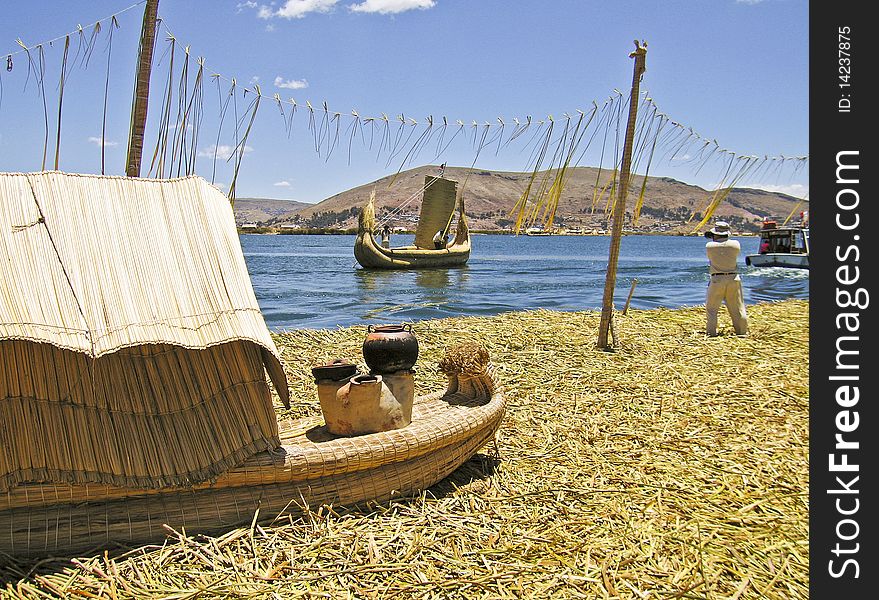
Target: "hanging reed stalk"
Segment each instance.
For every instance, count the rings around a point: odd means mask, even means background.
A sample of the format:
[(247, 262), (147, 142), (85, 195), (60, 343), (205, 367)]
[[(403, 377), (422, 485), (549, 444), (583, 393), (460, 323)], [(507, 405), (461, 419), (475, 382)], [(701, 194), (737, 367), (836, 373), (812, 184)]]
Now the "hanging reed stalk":
[(204, 58), (200, 56), (197, 60), (198, 67), (189, 109), (192, 113), (190, 118), (191, 126), (190, 151), (186, 167), (185, 175), (190, 175), (195, 174), (196, 161), (198, 153), (198, 139), (203, 119), (204, 73)]
[[(230, 187), (228, 196), (231, 204), (234, 208), (237, 179), (241, 163), (247, 148), (246, 142), (251, 131), (260, 103), (261, 95), (259, 85), (255, 86), (256, 92), (254, 99), (249, 110), (250, 114), (250, 119), (242, 137), (235, 149), (232, 156), (235, 156), (235, 163), (232, 180)], [(236, 128), (236, 136), (237, 134), (237, 126)]]
[[(716, 209), (720, 204), (729, 194), (737, 183), (753, 168), (756, 163), (751, 157), (743, 157), (731, 156), (729, 165), (725, 174), (724, 179), (715, 191), (703, 217), (699, 223), (694, 227), (693, 232), (697, 232), (709, 221)], [(736, 162), (741, 163), (738, 170), (730, 176), (730, 172)], [(729, 184), (725, 183), (729, 177)]]
[(184, 48), (184, 58), (181, 70), (180, 78), (178, 83), (177, 102), (177, 112), (175, 120), (174, 131), (169, 170), (169, 175), (173, 173), (176, 165), (176, 176), (181, 176), (181, 165), (185, 151), (185, 141), (187, 122), (188, 87), (190, 51), (189, 45)]
[(34, 57), (31, 54), (31, 48), (25, 45), (21, 39), (17, 39), (16, 42), (25, 52), (28, 60), (28, 76), (25, 83), (25, 87), (33, 71), (37, 83), (38, 91), (42, 101), (44, 121), (44, 140), (41, 170), (45, 170), (48, 151), (49, 129), (48, 109), (45, 91), (44, 81), (45, 69), (45, 59), (42, 45), (35, 46), (38, 51), (38, 58), (35, 65)]
[[(604, 128), (604, 134), (602, 143), (598, 169), (596, 175), (596, 180), (593, 189), (592, 209), (594, 213), (595, 207), (600, 200), (601, 194), (598, 194), (599, 185), (604, 161), (604, 157), (607, 145), (607, 134), (610, 129), (611, 117), (611, 113), (618, 113), (619, 109), (619, 104), (613, 97), (609, 99), (610, 105), (610, 110), (604, 110), (607, 117), (607, 124)], [(614, 173), (611, 179), (615, 180), (616, 176), (616, 170), (614, 167)], [(607, 104), (604, 108), (607, 109)]]
[(554, 122), (550, 120), (547, 130), (539, 147), (531, 174), (525, 188), (513, 209), (513, 213), (515, 217), (514, 231), (519, 232), (522, 228), (526, 218), (528, 207), (528, 200), (531, 195), (532, 189), (543, 161), (549, 148)]
[(796, 212), (800, 207), (803, 203), (804, 200), (800, 200), (794, 207), (788, 215), (784, 220), (781, 225), (783, 226), (787, 225), (787, 224), (796, 213)]
[[(664, 120), (660, 119), (660, 123), (654, 136), (653, 136), (647, 163), (644, 173), (638, 197), (633, 212), (633, 224), (637, 224), (644, 202), (648, 177), (659, 137), (664, 124)], [(651, 123), (655, 116), (651, 118)]]
[(114, 30), (120, 28), (116, 16), (112, 16), (108, 35), (107, 48), (107, 56), (105, 81), (103, 98), (102, 117), (101, 142), (101, 174), (105, 174), (106, 139), (107, 123), (107, 109), (109, 93), (109, 87), (111, 67), (112, 47), (113, 34)]
[(229, 103), (235, 93), (235, 79), (231, 83), (230, 89), (226, 96), (225, 101), (223, 101), (219, 83), (219, 78), (216, 78), (218, 96), (220, 105), (219, 112), (219, 120), (216, 138), (213, 151), (212, 166), (211, 183), (214, 183), (216, 178), (216, 165), (218, 152), (222, 129)]
[(160, 119), (156, 141), (149, 172), (159, 178), (163, 178), (165, 174), (165, 166), (168, 148), (168, 139), (170, 128), (170, 115), (173, 96), (174, 64), (176, 45), (176, 40), (173, 36), (168, 39), (169, 66), (162, 106), (160, 112)]
[[(82, 56), (80, 60), (80, 67), (85, 68), (87, 67), (102, 30), (102, 26), (100, 20), (94, 24), (91, 34), (83, 47), (84, 30), (82, 26), (78, 26), (77, 32), (79, 36), (78, 39), (77, 58), (82, 50)], [(110, 18), (115, 19), (115, 15)]]
[(54, 169), (58, 171), (59, 167), (62, 120), (62, 115), (63, 99), (67, 66), (68, 53), (70, 44), (70, 38), (68, 34), (65, 39), (60, 75), (57, 123), (56, 143), (54, 163)]

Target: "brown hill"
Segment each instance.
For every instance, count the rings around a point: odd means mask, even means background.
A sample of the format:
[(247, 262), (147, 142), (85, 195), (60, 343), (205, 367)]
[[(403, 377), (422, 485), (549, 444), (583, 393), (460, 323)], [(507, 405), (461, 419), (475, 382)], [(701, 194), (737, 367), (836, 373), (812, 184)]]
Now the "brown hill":
[(301, 202), (288, 200), (257, 198), (235, 198), (234, 211), (236, 225), (240, 226), (246, 224), (260, 224), (276, 218), (282, 215), (291, 213), (311, 205)]
[[(277, 225), (296, 224), (303, 226), (349, 228), (356, 227), (357, 214), (372, 190), (376, 190), (376, 206), (379, 217), (398, 209), (391, 222), (396, 227), (412, 228), (420, 211), (421, 192), (425, 175), (438, 175), (438, 167), (430, 165), (409, 170), (342, 192), (322, 201), (273, 218), (267, 224)], [(643, 207), (637, 224), (631, 225), (631, 213), (640, 192), (642, 176), (635, 176), (627, 202), (627, 228), (643, 231), (683, 233), (693, 231), (714, 192), (667, 177), (648, 177)], [(475, 170), (459, 167), (447, 167), (444, 176), (459, 182), (471, 228), (478, 230), (508, 230), (513, 223), (511, 212), (528, 184), (531, 173)], [(569, 170), (555, 219), (555, 227), (590, 229), (609, 229), (610, 216), (607, 212), (607, 193), (600, 194), (610, 180), (611, 172), (591, 167), (576, 167)], [(766, 215), (785, 219), (801, 200), (784, 194), (748, 188), (734, 188), (717, 209), (714, 217), (728, 220), (736, 232), (755, 232)], [(806, 210), (809, 204), (805, 202), (796, 210)]]

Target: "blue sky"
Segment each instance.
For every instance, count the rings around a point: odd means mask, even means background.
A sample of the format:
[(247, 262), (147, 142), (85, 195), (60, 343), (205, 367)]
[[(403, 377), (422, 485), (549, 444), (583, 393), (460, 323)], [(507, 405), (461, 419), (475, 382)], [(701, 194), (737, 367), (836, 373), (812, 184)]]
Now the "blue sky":
[[(396, 171), (428, 120), (466, 123), (465, 131), (437, 156), (443, 145), (436, 136), (407, 166), (431, 163), (505, 170), (528, 170), (532, 148), (526, 134), (507, 144), (477, 148), (483, 123), (498, 133), (501, 121), (509, 137), (515, 119), (562, 120), (631, 87), (633, 39), (648, 42), (647, 67), (641, 88), (671, 120), (740, 155), (794, 157), (808, 154), (808, 3), (803, 0), (684, 0), (595, 2), (584, 0), (292, 0), (271, 2), (231, 0), (159, 0), (163, 25), (156, 49), (144, 170), (149, 168), (169, 66), (168, 36), (177, 39), (176, 69), (181, 66), (184, 46), (190, 48), (192, 82), (199, 56), (205, 62), (204, 115), (197, 137), (190, 138), (197, 172), (223, 187), (231, 182), (233, 162), (223, 160), (236, 142), (229, 115), (220, 129), (220, 108), (234, 78), (238, 92), (234, 96), (242, 131), (256, 84), (264, 97), (245, 146), (236, 194), (313, 202)], [(0, 67), (0, 171), (39, 171), (46, 148), (46, 168), (54, 168), (64, 35), (71, 32), (61, 115), (60, 169), (100, 173), (105, 82), (108, 108), (104, 144), (105, 173), (123, 175), (136, 52), (144, 4), (131, 0), (4, 2), (0, 30), (0, 53), (12, 54), (13, 70)], [(722, 178), (722, 165), (683, 160), (655, 161), (649, 173), (711, 188)], [(781, 163), (782, 168), (765, 170), (737, 183), (807, 195), (808, 171)], [(354, 111), (363, 118), (389, 116), (385, 129), (372, 128), (373, 144), (370, 149), (363, 125), (349, 144)], [(96, 22), (118, 13), (109, 53), (110, 21), (104, 20), (87, 60), (84, 49)], [(394, 141), (400, 116), (413, 127), (402, 127), (396, 152), (378, 150), (383, 132)], [(340, 135), (316, 141), (309, 120), (317, 131), (324, 122)], [(38, 87), (40, 51), (42, 47), (44, 86)], [(587, 155), (581, 165), (597, 166), (600, 157)], [(284, 117), (273, 97), (281, 97)], [(30, 62), (18, 38), (30, 49)], [(223, 156), (214, 162), (215, 146)], [(292, 100), (297, 106), (291, 126)]]

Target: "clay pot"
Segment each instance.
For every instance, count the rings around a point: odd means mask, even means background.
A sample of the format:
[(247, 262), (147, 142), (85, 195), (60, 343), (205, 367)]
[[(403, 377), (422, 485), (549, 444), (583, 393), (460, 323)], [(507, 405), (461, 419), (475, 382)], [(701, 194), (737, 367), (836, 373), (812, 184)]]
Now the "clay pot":
[(340, 385), (331, 393), (331, 384), (327, 383), (319, 386), (321, 406), (327, 428), (330, 433), (349, 436), (386, 431), (403, 428), (411, 423), (411, 415), (414, 396), (414, 384), (411, 371), (392, 376), (394, 389), (400, 394), (399, 399), (380, 375), (357, 375)]
[(387, 374), (411, 369), (417, 360), (419, 351), (417, 340), (409, 324), (395, 325), (368, 326), (367, 335), (363, 343), (363, 357), (372, 374)]

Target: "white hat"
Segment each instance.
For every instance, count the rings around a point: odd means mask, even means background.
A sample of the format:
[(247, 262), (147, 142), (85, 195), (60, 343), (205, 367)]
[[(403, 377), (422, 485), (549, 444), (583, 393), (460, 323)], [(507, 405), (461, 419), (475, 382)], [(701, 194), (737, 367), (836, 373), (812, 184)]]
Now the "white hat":
[(729, 236), (730, 231), (730, 227), (728, 223), (724, 221), (717, 221), (714, 226), (709, 232), (714, 235), (723, 237), (725, 236)]

